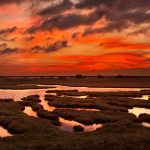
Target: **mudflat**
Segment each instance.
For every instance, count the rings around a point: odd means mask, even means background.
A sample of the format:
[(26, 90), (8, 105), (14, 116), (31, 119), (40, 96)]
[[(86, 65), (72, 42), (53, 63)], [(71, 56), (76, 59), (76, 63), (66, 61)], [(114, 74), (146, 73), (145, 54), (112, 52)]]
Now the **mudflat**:
[[(78, 78), (71, 76), (62, 76), (64, 77), (58, 76), (60, 77), (1, 77), (0, 80), (0, 88), (2, 89), (6, 88), (15, 89), (39, 88), (39, 87), (38, 87), (32, 84), (40, 84), (47, 85), (45, 84), (52, 85), (64, 85), (69, 86), (88, 87), (92, 87), (111, 88), (149, 88), (150, 86), (149, 81), (150, 83), (150, 77), (148, 76), (105, 76), (99, 77), (95, 76), (93, 77), (89, 77), (83, 76), (82, 78)], [(41, 87), (40, 88), (44, 88), (45, 87)], [(23, 85), (24, 83), (24, 87)]]
[[(149, 100), (150, 92), (148, 83), (150, 79), (150, 77), (86, 77), (78, 79), (74, 77), (59, 77), (57, 78), (51, 77), (0, 77), (0, 88), (3, 89), (0, 94), (0, 150), (21, 150), (29, 149), (34, 150), (82, 150), (86, 149), (99, 150), (103, 149), (112, 150), (141, 150), (145, 147), (150, 150), (150, 102)], [(76, 86), (81, 87), (91, 87), (114, 88), (115, 85), (120, 91), (87, 91), (80, 91), (76, 89)], [(64, 85), (74, 87), (72, 90), (68, 89), (58, 89), (56, 85)], [(7, 99), (2, 99), (1, 97), (7, 93)], [(130, 90), (131, 87), (140, 89), (134, 91)], [(128, 89), (130, 91), (123, 91), (123, 87)], [(17, 98), (16, 94), (20, 94)]]

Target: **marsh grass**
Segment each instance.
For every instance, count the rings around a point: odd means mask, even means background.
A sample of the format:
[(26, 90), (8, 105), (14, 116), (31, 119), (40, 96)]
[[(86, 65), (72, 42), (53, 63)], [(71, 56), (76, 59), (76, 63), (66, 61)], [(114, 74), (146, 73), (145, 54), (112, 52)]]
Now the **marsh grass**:
[[(83, 108), (96, 108), (102, 110), (99, 114), (93, 112), (89, 112), (65, 110), (61, 110), (57, 109), (53, 113), (62, 115), (68, 118), (73, 118), (82, 122), (88, 123), (92, 123), (96, 121), (100, 122), (104, 122), (103, 127), (92, 132), (86, 133), (82, 132), (80, 133), (76, 132), (70, 133), (61, 131), (57, 127), (53, 125), (51, 120), (45, 118), (48, 116), (46, 111), (46, 115), (42, 113), (45, 119), (40, 117), (38, 118), (30, 117), (22, 112), (25, 106), (29, 105), (36, 111), (44, 111), (41, 105), (34, 101), (28, 101), (16, 102), (8, 100), (4, 100), (0, 101), (0, 125), (2, 126), (15, 136), (11, 136), (13, 137), (0, 138), (0, 150), (60, 150), (83, 150), (87, 149), (94, 150), (101, 150), (99, 149), (108, 150), (143, 150), (143, 148), (150, 149), (150, 129), (142, 126), (141, 122), (137, 122), (134, 115), (127, 113), (127, 109), (134, 106), (145, 107), (149, 107), (149, 102), (141, 102), (141, 100), (136, 100), (136, 103), (132, 98), (128, 98), (128, 96), (134, 97), (141, 96), (141, 94), (149, 93), (149, 91), (140, 91), (140, 94), (128, 93), (127, 94), (123, 93), (120, 94), (116, 93), (106, 93), (102, 94), (87, 92), (87, 94), (92, 98), (84, 99), (74, 99), (53, 97), (53, 99), (47, 98), (49, 105), (56, 105), (62, 107), (64, 106), (76, 108), (78, 107)], [(87, 77), (80, 80), (72, 78), (64, 80), (49, 78), (32, 79), (28, 78), (20, 79), (14, 79), (4, 78), (0, 79), (0, 87), (5, 88), (24, 88), (22, 87), (18, 87), (15, 85), (25, 83), (32, 84), (30, 83), (43, 84), (58, 84), (75, 86), (110, 87), (149, 87), (149, 83), (150, 79), (149, 77), (139, 78), (141, 77), (123, 78), (108, 77), (102, 78), (93, 77), (89, 78)], [(77, 92), (68, 94), (65, 95), (72, 96), (79, 95), (84, 93)], [(139, 117), (145, 120), (150, 117), (144, 115)], [(98, 98), (93, 99), (94, 95)], [(91, 119), (93, 122), (88, 121)], [(62, 91), (57, 92), (63, 93)]]
[(89, 125), (96, 123), (98, 124), (110, 122), (115, 122), (120, 121), (125, 119), (125, 120), (127, 119), (132, 121), (135, 122), (137, 121), (137, 119), (135, 115), (124, 112), (120, 112), (104, 111), (96, 112), (90, 111), (86, 112), (88, 111), (80, 111), (65, 109), (61, 110), (63, 109), (55, 109), (53, 112), (62, 117), (66, 119), (73, 120), (74, 120), (81, 123)]
[(139, 117), (139, 121), (143, 122), (147, 122), (150, 123), (150, 115), (148, 114), (140, 114)]
[(38, 110), (37, 112), (37, 116), (45, 119), (49, 119), (52, 123), (53, 124), (58, 126), (62, 125), (61, 124), (59, 120), (59, 116), (50, 112), (49, 112), (45, 110)]
[(66, 92), (78, 92), (78, 90), (47, 90), (46, 93), (60, 93), (63, 92), (61, 93)]
[[(31, 105), (35, 104), (35, 102), (28, 102), (24, 101), (20, 102), (13, 102), (15, 101), (8, 102), (4, 101), (0, 103), (0, 124), (15, 136), (0, 139), (0, 150), (6, 150), (10, 149), (15, 150), (24, 150), (28, 149), (35, 150), (67, 150), (65, 149), (73, 150), (94, 149), (94, 150), (98, 149), (119, 150), (124, 150), (128, 149), (133, 150), (141, 150), (145, 146), (148, 150), (150, 147), (149, 141), (150, 137), (150, 130), (139, 125), (133, 122), (134, 116), (129, 115), (120, 114), (118, 118), (122, 118), (123, 119), (113, 122), (109, 122), (104, 124), (103, 128), (97, 130), (89, 133), (75, 133), (77, 132), (70, 133), (64, 132), (60, 130), (55, 126), (47, 119), (38, 118), (30, 117), (23, 113), (21, 107), (26, 104)], [(74, 111), (70, 113), (70, 117), (80, 114)], [(88, 115), (86, 113), (85, 118), (90, 116), (95, 117), (98, 115), (94, 113)], [(109, 112), (109, 116), (114, 114), (111, 112)], [(66, 111), (65, 116), (68, 115)], [(82, 116), (80, 119), (84, 117)]]
[(26, 106), (27, 106), (31, 107), (34, 111), (43, 110), (44, 109), (42, 105), (32, 101), (20, 101), (22, 102), (17, 102), (20, 104), (25, 107)]
[(84, 131), (84, 127), (83, 127), (79, 125), (73, 127), (73, 131), (78, 132), (83, 132)]
[(126, 108), (122, 106), (117, 107), (117, 106), (107, 104), (107, 101), (102, 99), (102, 98), (97, 99), (89, 98), (84, 99), (80, 98), (65, 97), (53, 96), (46, 95), (45, 98), (46, 101), (48, 101), (48, 103), (50, 106), (69, 108), (89, 108), (103, 110), (120, 111), (126, 112), (128, 111), (127, 108)]
[(41, 101), (39, 98), (41, 97), (38, 95), (31, 95), (26, 97), (25, 97), (20, 100), (25, 101), (30, 101), (40, 103)]

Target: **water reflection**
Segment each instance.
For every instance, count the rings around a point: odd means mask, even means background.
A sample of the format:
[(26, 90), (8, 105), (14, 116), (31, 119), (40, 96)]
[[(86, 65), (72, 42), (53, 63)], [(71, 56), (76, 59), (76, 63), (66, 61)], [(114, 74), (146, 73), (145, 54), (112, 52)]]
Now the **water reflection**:
[(129, 109), (128, 112), (131, 113), (135, 114), (138, 118), (139, 116), (139, 115), (144, 113), (149, 114), (150, 114), (150, 109), (142, 108), (134, 107), (133, 109)]
[(48, 101), (45, 101), (45, 93), (41, 93), (40, 96), (41, 103), (39, 103), (43, 106), (44, 110), (50, 111), (51, 112), (56, 109), (56, 107), (50, 106), (48, 105)]
[(25, 107), (24, 111), (23, 112), (29, 116), (37, 117), (37, 113), (34, 111), (33, 111), (31, 107)]
[[(44, 93), (48, 90), (74, 90), (76, 89), (82, 92), (104, 92), (117, 91), (115, 92), (120, 91), (139, 91), (142, 89), (138, 88), (97, 88), (81, 87), (73, 87), (58, 85), (37, 85), (42, 87), (45, 86), (50, 86), (55, 88), (38, 89), (34, 89), (18, 90), (0, 89), (0, 98), (3, 99), (12, 98), (16, 101), (18, 101), (22, 99), (20, 98), (27, 97), (29, 95), (33, 95), (37, 94), (41, 95), (46, 94)], [(86, 98), (86, 96), (79, 96), (81, 97), (77, 97), (80, 98)], [(53, 93), (53, 95), (56, 95), (56, 93)]]
[[(111, 92), (126, 91), (136, 91), (145, 90), (143, 89), (149, 90), (145, 88), (100, 88), (86, 87), (76, 87), (70, 86), (56, 85), (36, 85), (40, 87), (44, 87), (48, 86), (47, 87), (51, 86), (52, 87), (56, 87), (55, 90), (77, 90), (81, 92), (109, 92), (113, 91)], [(50, 90), (52, 90), (51, 88)]]
[(150, 128), (150, 123), (143, 122), (142, 125), (145, 127)]
[(72, 110), (85, 111), (102, 111), (98, 109), (83, 108), (58, 108), (61, 109), (65, 109)]
[[(60, 129), (64, 131), (73, 132), (73, 127), (77, 125), (79, 125), (83, 127), (85, 132), (88, 132), (96, 130), (98, 128), (102, 127), (102, 125), (100, 124), (87, 125), (87, 126), (75, 121), (72, 121), (64, 119), (60, 117), (59, 116), (59, 120), (61, 124), (61, 126), (59, 126)], [(29, 116), (38, 117), (36, 112), (31, 109), (33, 108), (29, 107), (25, 107), (25, 110), (23, 112), (27, 114)]]
[(16, 101), (20, 101), (22, 99), (20, 98), (26, 97), (30, 95), (33, 95), (40, 94), (38, 95), (45, 94), (46, 89), (30, 89), (28, 90), (0, 90), (0, 98), (3, 99), (12, 98)]
[[(73, 96), (65, 95), (61, 95), (61, 97), (68, 97), (75, 98), (79, 98), (84, 99), (89, 97), (87, 95), (83, 96)], [(50, 94), (52, 95), (51, 92)], [(53, 95), (54, 95), (54, 94), (53, 93)], [(57, 94), (56, 93), (56, 95), (57, 95)]]
[(150, 95), (144, 95), (141, 97), (137, 97), (133, 99), (135, 99), (148, 100), (149, 100), (150, 96)]
[(7, 131), (7, 130), (0, 126), (0, 137), (4, 138), (5, 137), (14, 136)]
[(56, 107), (50, 106), (49, 106), (47, 101), (43, 100), (42, 99), (40, 104), (43, 106), (44, 110), (46, 110), (51, 112), (56, 109)]
[(85, 96), (75, 96), (75, 98), (79, 98), (84, 99), (88, 97), (87, 95)]
[(62, 118), (59, 118), (59, 120), (62, 124), (59, 128), (64, 131), (66, 131), (73, 132), (73, 128), (74, 126), (78, 126), (78, 125), (83, 127), (84, 128), (84, 132), (89, 132), (94, 131), (98, 128), (101, 128), (103, 126), (100, 124), (87, 125), (87, 126), (75, 121), (66, 120)]
[[(125, 91), (139, 91), (142, 89), (140, 88), (97, 88), (79, 87), (73, 87), (58, 85), (53, 85), (54, 88), (40, 89), (19, 90), (0, 90), (0, 98), (3, 99), (12, 98), (16, 101), (20, 101), (22, 99), (20, 98), (26, 97), (30, 95), (34, 95), (36, 94), (40, 95), (41, 103), (39, 104), (43, 105), (44, 109), (51, 112), (56, 108), (52, 106), (49, 106), (47, 101), (44, 100), (44, 95), (47, 93), (44, 93), (48, 90), (74, 90), (76, 89), (80, 91), (78, 92), (107, 92), (114, 91), (112, 92)], [(79, 122), (66, 120), (62, 118), (59, 118), (62, 124), (63, 125), (59, 128), (65, 131), (73, 131), (73, 126), (80, 125), (84, 127), (85, 131), (86, 132), (93, 131), (99, 128), (103, 126), (100, 124), (95, 124), (88, 126), (86, 126), (80, 123)], [(149, 109), (141, 108), (136, 108), (136, 107), (132, 109), (129, 109), (129, 112), (134, 114), (138, 117), (140, 114), (145, 113), (150, 114), (150, 110)], [(37, 113), (34, 111), (33, 111), (31, 107), (25, 107), (24, 113), (25, 113), (30, 116), (37, 117)], [(75, 108), (75, 110), (95, 111), (101, 111), (96, 109), (81, 108)], [(88, 96), (84, 95), (86, 96), (76, 96), (76, 98), (85, 98)], [(148, 95), (144, 95), (141, 99), (148, 99)], [(4, 133), (2, 132), (7, 132), (7, 129), (6, 131), (5, 130), (1, 132), (2, 129), (0, 129), (0, 134)], [(46, 85), (37, 85), (40, 86), (44, 86)], [(52, 88), (52, 85), (47, 85), (47, 86), (51, 86)], [(56, 95), (56, 93), (53, 93), (53, 95)], [(10, 135), (9, 132), (8, 135)]]

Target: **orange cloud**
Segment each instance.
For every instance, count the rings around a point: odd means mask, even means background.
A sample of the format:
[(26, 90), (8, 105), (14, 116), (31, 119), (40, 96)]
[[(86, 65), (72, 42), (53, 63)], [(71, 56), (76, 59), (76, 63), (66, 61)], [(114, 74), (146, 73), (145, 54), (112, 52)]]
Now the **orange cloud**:
[(80, 70), (107, 70), (111, 69), (118, 70), (116, 69), (138, 68), (149, 67), (150, 65), (150, 61), (146, 59), (142, 56), (133, 54), (125, 53), (114, 53), (112, 54), (108, 54), (97, 56), (64, 56), (60, 57), (60, 59), (65, 60), (72, 62), (77, 62), (74, 64), (72, 64), (72, 67)]
[[(101, 17), (99, 11), (94, 11), (102, 7), (97, 7), (97, 5), (90, 9), (84, 8), (80, 10), (73, 7), (65, 9), (61, 9), (55, 10), (53, 14), (48, 13), (46, 16), (40, 16), (39, 13), (35, 14), (39, 9), (39, 11), (50, 6), (48, 1), (43, 3), (38, 3), (38, 9), (35, 4), (35, 10), (32, 10), (30, 2), (29, 0), (24, 3), (7, 3), (7, 5), (1, 5), (0, 10), (0, 29), (4, 29), (16, 27), (16, 31), (8, 35), (1, 38), (0, 44), (5, 45), (6, 48), (17, 48), (18, 52), (3, 56), (0, 61), (0, 71), (3, 73), (24, 75), (24, 71), (30, 74), (34, 74), (45, 73), (50, 74), (53, 72), (68, 72), (78, 71), (80, 72), (85, 71), (89, 72), (103, 70), (111, 70), (143, 68), (150, 68), (150, 45), (148, 36), (130, 35), (127, 36), (128, 33), (133, 31), (138, 28), (144, 27), (143, 25), (135, 24), (135, 29), (133, 25), (124, 26), (124, 23), (140, 21), (141, 17), (136, 17), (132, 16), (131, 19), (134, 19), (128, 21), (129, 17), (127, 17), (125, 22), (120, 22), (121, 27), (117, 29), (119, 21), (118, 19), (116, 23), (117, 26), (113, 26), (117, 16), (114, 11), (106, 9), (114, 18), (113, 20), (108, 20), (108, 17)], [(67, 46), (61, 49), (60, 43), (56, 44), (57, 50), (56, 52), (50, 51), (46, 52), (40, 51), (31, 52), (33, 47), (46, 47), (58, 41), (67, 41)], [(96, 32), (83, 37), (85, 31), (92, 29), (104, 28), (106, 27), (111, 27), (115, 30), (108, 30), (108, 32)], [(24, 32), (28, 29), (35, 26), (40, 27), (40, 25), (51, 18), (54, 18), (45, 26), (44, 30), (39, 29), (37, 32)], [(114, 9), (118, 8), (114, 3)], [(127, 11), (119, 12), (124, 14)], [(127, 28), (126, 32), (122, 27)], [(92, 13), (91, 17), (87, 16)], [(140, 23), (144, 23), (143, 19)], [(146, 26), (150, 26), (147, 22)], [(60, 6), (64, 8), (64, 5)], [(132, 13), (136, 13), (134, 10)], [(59, 13), (61, 17), (59, 19)], [(68, 21), (65, 21), (66, 17)], [(69, 28), (66, 28), (67, 24)]]
[(137, 43), (133, 38), (127, 37), (126, 38), (122, 39), (124, 38), (109, 38), (103, 39), (103, 40), (100, 45), (102, 48), (109, 49), (119, 49), (132, 50), (130, 49), (137, 50), (150, 50), (150, 43), (139, 43), (139, 42)]
[(113, 70), (124, 69), (141, 68), (150, 67), (150, 61), (144, 58), (143, 56), (125, 53), (119, 53), (121, 54), (116, 53), (112, 54), (108, 54), (97, 56), (59, 56), (51, 57), (51, 59), (58, 59), (56, 60), (60, 62), (56, 64), (48, 64), (44, 66), (42, 65), (32, 64), (29, 68), (30, 71), (56, 71), (77, 70), (81, 71), (98, 70)]

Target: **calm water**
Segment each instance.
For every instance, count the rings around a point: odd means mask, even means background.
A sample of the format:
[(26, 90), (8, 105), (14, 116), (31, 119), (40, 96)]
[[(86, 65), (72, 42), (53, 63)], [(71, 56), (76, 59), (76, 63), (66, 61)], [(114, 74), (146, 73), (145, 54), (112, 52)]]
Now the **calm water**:
[[(73, 87), (58, 85), (38, 85), (39, 87), (48, 86), (54, 87), (55, 88), (40, 89), (36, 89), (20, 90), (12, 90), (0, 89), (0, 98), (4, 99), (8, 98), (12, 98), (16, 101), (18, 101), (23, 97), (25, 97), (29, 95), (40, 94), (38, 95), (43, 96), (45, 93), (45, 91), (50, 90), (74, 90), (76, 89), (80, 91), (81, 92), (106, 92), (115, 91), (113, 92), (122, 91), (139, 91), (142, 89), (138, 88), (96, 88), (80, 87)], [(86, 96), (82, 96), (81, 98), (86, 98)]]
[(102, 124), (98, 124), (88, 125), (84, 125), (78, 122), (74, 121), (66, 120), (62, 118), (59, 118), (59, 120), (62, 124), (59, 128), (64, 131), (68, 131), (72, 132), (73, 131), (73, 127), (76, 126), (80, 125), (80, 126), (84, 127), (84, 132), (90, 132), (102, 127)]
[(31, 107), (25, 107), (24, 111), (23, 112), (29, 116), (37, 117), (37, 113), (34, 111), (33, 111)]
[[(84, 131), (87, 132), (93, 131), (97, 129), (97, 128), (101, 128), (103, 126), (100, 124), (86, 125), (84, 125), (78, 122), (71, 120), (67, 120), (63, 118), (59, 117), (59, 121), (61, 122), (61, 126), (59, 126), (60, 129), (64, 131), (74, 132), (73, 131), (73, 127), (77, 125), (79, 125), (83, 127), (84, 127)], [(29, 107), (25, 107), (25, 110), (23, 112), (27, 114), (29, 116), (38, 117), (36, 112), (31, 109), (33, 108)]]
[(52, 86), (56, 87), (55, 90), (79, 90), (81, 92), (108, 92), (115, 91), (113, 92), (122, 91), (140, 91), (142, 89), (146, 89), (147, 91), (147, 88), (99, 88), (85, 87), (71, 87), (69, 86), (55, 85), (50, 86), (52, 85), (38, 85), (36, 86), (43, 87), (47, 87), (45, 86), (50, 87), (48, 86), (54, 87)]
[(150, 109), (142, 108), (135, 107), (132, 109), (127, 110), (130, 112), (128, 113), (132, 113), (135, 114), (138, 118), (139, 116), (139, 115), (144, 113), (149, 114), (150, 114)]
[(95, 109), (85, 108), (59, 108), (62, 109), (74, 110), (83, 111), (101, 111), (99, 109)]
[(4, 138), (5, 137), (14, 136), (7, 131), (7, 130), (0, 126), (0, 137)]
[(150, 128), (150, 123), (143, 122), (142, 125), (145, 127)]
[[(80, 91), (81, 92), (106, 92), (115, 91), (113, 92), (122, 91), (139, 91), (142, 89), (138, 88), (97, 88), (81, 87), (73, 87), (58, 85), (38, 85), (39, 87), (48, 86), (54, 87), (55, 88), (40, 89), (36, 89), (20, 90), (7, 90), (3, 89), (5, 90), (0, 89), (0, 98), (4, 99), (8, 98), (12, 98), (16, 101), (18, 101), (23, 97), (25, 97), (29, 95), (40, 94), (38, 95), (43, 96), (45, 93), (45, 91), (50, 90), (74, 90), (76, 89)], [(86, 96), (82, 96), (81, 98), (86, 98)]]
[[(106, 92), (115, 91), (113, 92), (120, 91), (139, 91), (142, 89), (138, 88), (97, 88), (79, 87), (73, 87), (58, 85), (54, 85), (54, 88), (44, 89), (37, 89), (19, 90), (0, 90), (0, 97), (1, 99), (12, 98), (16, 101), (20, 101), (21, 99), (22, 98), (31, 95), (38, 94), (40, 95), (41, 103), (39, 104), (43, 105), (44, 109), (51, 112), (56, 109), (55, 107), (51, 106), (49, 106), (47, 101), (44, 100), (44, 95), (47, 93), (44, 93), (48, 90), (74, 90), (76, 89), (82, 92)], [(73, 130), (73, 126), (78, 125), (84, 126), (85, 132), (93, 131), (103, 126), (100, 124), (95, 124), (88, 126), (86, 126), (78, 122), (71, 120), (66, 120), (63, 118), (59, 118), (60, 121), (62, 125), (61, 127), (58, 127), (62, 130), (67, 131), (71, 131)], [(132, 108), (134, 109), (130, 109), (129, 112), (135, 114), (138, 118), (139, 114), (144, 113), (150, 114), (150, 110), (149, 109), (141, 108)], [(24, 113), (25, 113), (30, 116), (37, 117), (37, 113), (30, 108), (32, 107), (25, 107)], [(91, 109), (85, 108), (87, 109), (79, 108), (75, 108), (75, 110), (94, 111), (101, 111), (99, 110), (95, 109)], [(141, 98), (142, 99), (146, 100), (148, 99), (148, 95), (146, 95)], [(82, 96), (80, 97), (76, 97), (79, 98), (85, 98), (88, 96)], [(46, 85), (37, 85), (40, 86), (46, 86)], [(51, 86), (52, 85), (48, 85), (47, 86)], [(0, 131), (1, 133), (1, 129)], [(54, 94), (55, 96), (55, 93)]]
[(141, 97), (137, 97), (133, 99), (135, 99), (148, 100), (149, 100), (150, 96), (150, 95), (144, 95)]

